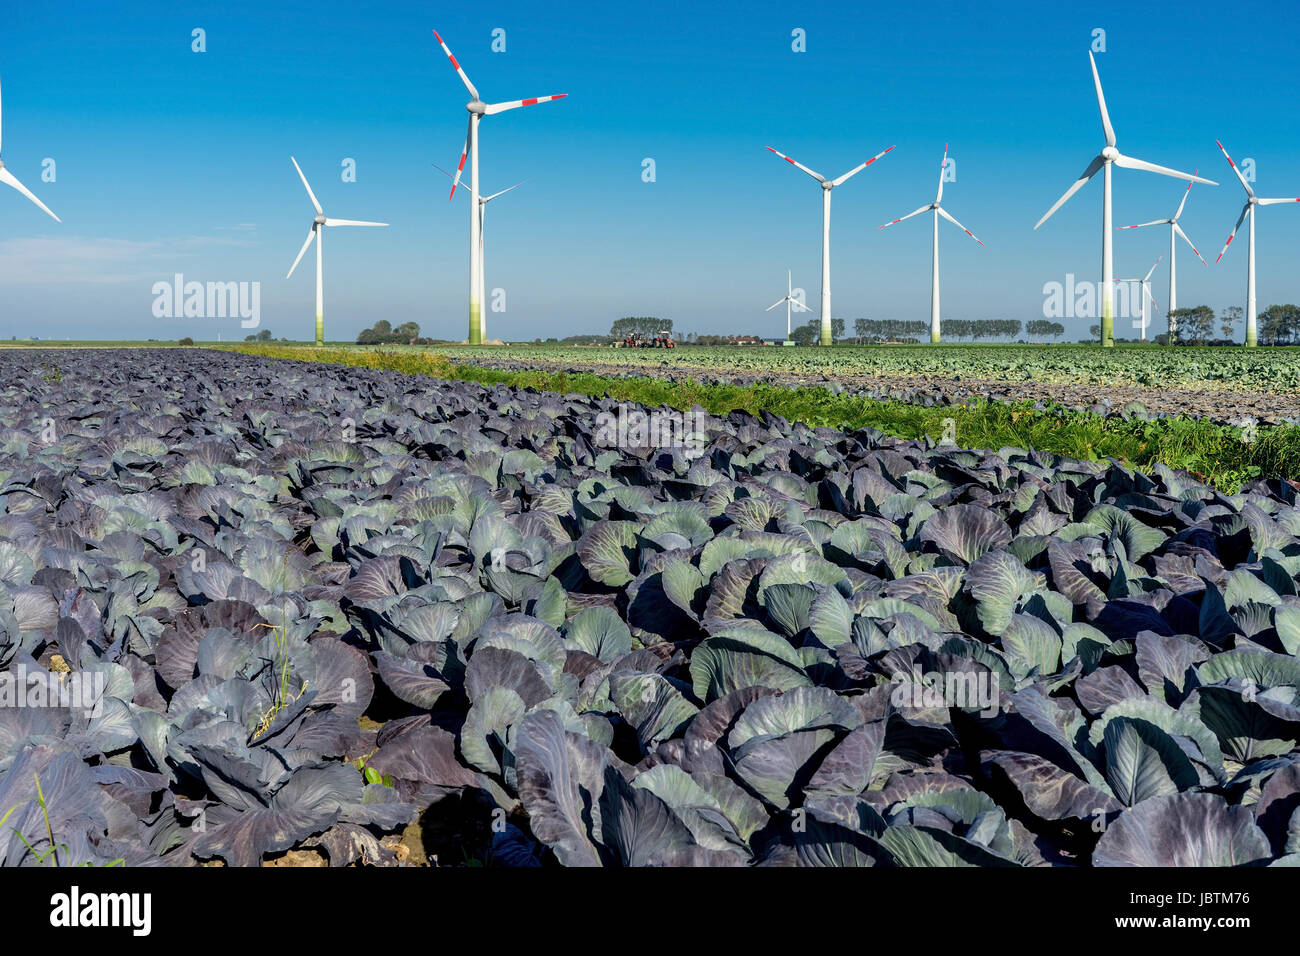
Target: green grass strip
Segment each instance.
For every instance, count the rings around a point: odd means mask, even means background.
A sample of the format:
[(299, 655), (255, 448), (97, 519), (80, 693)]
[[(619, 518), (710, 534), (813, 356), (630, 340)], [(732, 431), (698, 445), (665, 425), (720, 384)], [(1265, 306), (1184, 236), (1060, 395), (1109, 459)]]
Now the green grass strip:
[(1192, 418), (1165, 418), (1153, 421), (1129, 420), (1064, 409), (1034, 410), (1031, 402), (1009, 403), (982, 400), (963, 405), (933, 407), (834, 393), (825, 388), (671, 382), (653, 377), (622, 378), (546, 371), (506, 371), (453, 363), (440, 353), (403, 350), (325, 348), (235, 343), (224, 350), (263, 357), (388, 370), (437, 378), (588, 395), (685, 410), (696, 404), (716, 415), (740, 409), (756, 414), (765, 410), (792, 421), (847, 430), (870, 427), (900, 438), (941, 437), (945, 418), (954, 420), (957, 445), (966, 448), (1030, 448), (1085, 460), (1115, 459), (1138, 469), (1159, 463), (1194, 473), (1227, 493), (1235, 493), (1243, 481), (1262, 476), (1291, 478), (1300, 473), (1300, 426), (1258, 427), (1254, 441), (1247, 441), (1243, 429)]

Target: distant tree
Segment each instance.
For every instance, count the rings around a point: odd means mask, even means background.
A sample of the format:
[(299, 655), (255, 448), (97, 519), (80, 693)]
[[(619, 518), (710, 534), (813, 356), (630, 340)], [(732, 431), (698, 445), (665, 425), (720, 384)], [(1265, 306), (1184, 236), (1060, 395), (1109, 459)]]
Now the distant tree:
[(178, 342), (178, 346), (194, 346), (194, 340), (189, 336), (181, 338)]
[(1181, 308), (1170, 311), (1168, 318), (1170, 325), (1170, 336), (1177, 344), (1197, 344), (1207, 342), (1213, 335), (1215, 318), (1214, 311), (1205, 304), (1190, 308)]
[(1241, 320), (1244, 310), (1241, 306), (1234, 305), (1224, 309), (1220, 319), (1221, 325), (1221, 329), (1225, 338), (1231, 340), (1233, 339), (1236, 326)]
[(1053, 323), (1045, 319), (1029, 320), (1026, 326), (1026, 331), (1029, 336), (1034, 337), (1044, 337), (1053, 334)]
[(627, 335), (637, 333), (648, 336), (652, 336), (662, 331), (671, 332), (673, 327), (672, 320), (655, 317), (642, 317), (625, 317), (615, 320), (610, 329), (610, 337), (616, 340), (624, 339)]
[(1097, 324), (1089, 326), (1089, 331), (1090, 335), (1094, 341), (1100, 340), (1101, 332), (1101, 326)]
[(272, 340), (272, 334), (270, 330), (266, 329), (263, 329), (257, 333), (257, 341), (261, 341), (263, 342)]
[(809, 322), (792, 330), (791, 339), (798, 345), (811, 345), (818, 341), (820, 337), (820, 324), (819, 320), (810, 320)]
[(381, 336), (390, 334), (392, 331), (392, 327), (389, 321), (381, 319), (374, 323), (373, 329), (376, 334)]
[[(832, 341), (839, 341), (844, 338), (846, 329), (844, 318), (831, 318), (832, 336)], [(820, 323), (818, 323), (819, 327), (819, 336), (820, 334)]]
[(1294, 305), (1271, 305), (1258, 316), (1258, 327), (1261, 338), (1270, 345), (1291, 344), (1300, 336), (1300, 310)]

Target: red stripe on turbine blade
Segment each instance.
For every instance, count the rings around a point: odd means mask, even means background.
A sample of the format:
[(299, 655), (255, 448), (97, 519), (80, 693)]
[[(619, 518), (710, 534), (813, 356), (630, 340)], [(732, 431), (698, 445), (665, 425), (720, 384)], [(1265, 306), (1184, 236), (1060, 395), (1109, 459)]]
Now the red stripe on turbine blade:
[(538, 98), (529, 98), (521, 101), (523, 106), (534, 105), (538, 102)]
[(437, 39), (440, 44), (444, 42), (439, 34), (436, 29), (432, 31), (434, 35)]
[(566, 97), (569, 94), (565, 93), (561, 93), (563, 94), (558, 94), (552, 95), (549, 99), (553, 100)]

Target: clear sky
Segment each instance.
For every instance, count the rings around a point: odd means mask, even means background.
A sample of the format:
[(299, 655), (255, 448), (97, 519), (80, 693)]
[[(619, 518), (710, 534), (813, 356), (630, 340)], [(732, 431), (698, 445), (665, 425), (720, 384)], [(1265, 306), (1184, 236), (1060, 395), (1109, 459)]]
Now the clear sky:
[[(310, 339), (314, 322), (313, 262), (284, 278), (314, 214), (288, 158), (296, 155), (329, 216), (390, 221), (388, 230), (330, 229), (325, 242), (326, 337), (349, 338), (378, 319), (419, 322), (424, 335), (464, 338), (467, 326), (468, 204), (431, 164), (454, 167), (465, 133), (467, 96), (430, 31), (439, 30), (488, 102), (565, 92), (567, 99), (485, 118), (481, 128), (483, 191), (529, 181), (488, 208), (486, 287), (506, 290), (506, 312), (488, 314), (488, 335), (514, 339), (604, 330), (620, 315), (664, 315), (681, 331), (780, 334), (785, 318), (762, 310), (783, 293), (786, 268), (818, 307), (821, 207), (817, 184), (764, 149), (768, 144), (832, 178), (894, 143), (897, 149), (834, 192), (831, 236), (834, 315), (848, 318), (929, 318), (929, 217), (876, 229), (932, 199), (945, 141), (957, 166), (943, 204), (987, 244), (982, 248), (944, 222), (940, 234), (945, 318), (1041, 318), (1044, 282), (1100, 278), (1101, 176), (1035, 233), (1034, 224), (1104, 145), (1086, 57), (1096, 28), (1105, 29), (1106, 51), (1096, 57), (1122, 152), (1217, 179), (1219, 187), (1194, 186), (1182, 224), (1211, 267), (1179, 248), (1179, 305), (1245, 305), (1245, 236), (1214, 265), (1245, 197), (1214, 143), (1221, 138), (1236, 160), (1254, 159), (1260, 196), (1300, 196), (1300, 75), (1295, 62), (1296, 7), (1280, 3), (997, 3), (535, 3), (364, 3), (327, 0), (105, 3), (101, 0), (8, 4), (0, 23), (4, 163), (64, 220), (60, 226), (14, 191), (0, 186), (0, 335), (87, 338), (243, 338), (238, 319), (154, 318), (152, 284), (182, 272), (187, 280), (261, 282), (262, 325), (278, 337)], [(1300, 204), (1265, 208), (1257, 217), (1259, 306), (1300, 300)], [(1115, 175), (1115, 225), (1171, 216), (1184, 188), (1179, 181), (1121, 168)], [(1167, 231), (1155, 228), (1116, 235), (1116, 275), (1143, 273), (1167, 247)], [(1152, 289), (1163, 309), (1168, 277), (1162, 262)], [(1092, 319), (1067, 320), (1070, 338), (1084, 335)], [(192, 29), (206, 30), (206, 53), (192, 52)], [(342, 182), (342, 162), (355, 159), (356, 182)], [(491, 51), (495, 28), (505, 30), (506, 52)], [(806, 31), (806, 52), (792, 51), (794, 29)], [(644, 159), (655, 161), (655, 182), (642, 181)], [(55, 182), (42, 181), (44, 159), (54, 159)]]

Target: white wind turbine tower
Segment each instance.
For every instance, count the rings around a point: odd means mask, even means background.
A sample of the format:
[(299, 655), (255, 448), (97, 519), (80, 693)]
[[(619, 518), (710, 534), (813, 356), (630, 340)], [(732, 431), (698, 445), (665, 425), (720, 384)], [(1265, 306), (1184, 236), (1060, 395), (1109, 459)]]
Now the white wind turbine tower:
[(787, 309), (787, 329), (786, 342), (791, 340), (791, 306), (795, 307), (800, 311), (812, 311), (798, 298), (793, 296), (792, 281), (792, 274), (788, 269), (788, 282), (787, 295), (764, 311), (770, 311), (785, 302)]
[(811, 176), (820, 183), (823, 193), (822, 271), (821, 294), (821, 322), (820, 345), (831, 346), (831, 308), (829, 242), (831, 191), (896, 147), (892, 146), (834, 180), (828, 180), (820, 174), (800, 164), (788, 156), (770, 147), (765, 148)]
[[(485, 264), (485, 223), (487, 203), (523, 184), (525, 180), (505, 189), (484, 197), (477, 197), (478, 218), (479, 226), (479, 297), (484, 309), (481, 321), (481, 329), (484, 340), (487, 340), (486, 323)], [(433, 166), (454, 181), (452, 174), (433, 163)], [(471, 199), (475, 196), (474, 192), (471, 188)]]
[(1112, 237), (1112, 165), (1149, 171), (1164, 175), (1209, 185), (1218, 185), (1212, 181), (1123, 155), (1116, 149), (1116, 137), (1109, 116), (1094, 58), (1090, 50), (1089, 55), (1106, 144), (1077, 180), (1037, 223), (1034, 228), (1038, 228), (1099, 171), (1104, 171), (1103, 227), (1102, 244), (1102, 343), (1104, 347), (1113, 347), (1113, 293), (1114, 287)]
[[(41, 209), (58, 222), (62, 221), (53, 212), (21, 183), (5, 166), (2, 160), (0, 160), (0, 181), (10, 186), (28, 198)], [(2, 125), (0, 125), (0, 135), (2, 135)], [(0, 146), (2, 146), (2, 140), (0, 140)]]
[(1152, 306), (1158, 307), (1150, 290), (1150, 278), (1163, 258), (1162, 254), (1143, 278), (1119, 279), (1117, 283), (1136, 283), (1140, 285), (1141, 313), (1141, 321), (1140, 328), (1142, 341), (1147, 341), (1148, 315), (1147, 303), (1149, 299)]
[(932, 295), (930, 340), (933, 345), (939, 343), (941, 335), (938, 235), (938, 223), (940, 215), (959, 228), (983, 247), (983, 242), (941, 207), (948, 144), (945, 144), (944, 156), (940, 168), (938, 189), (934, 202), (921, 207), (909, 214), (878, 227), (882, 229), (927, 211), (932, 211), (932, 276), (931, 291)]
[[(1169, 251), (1171, 262), (1169, 269), (1169, 302), (1168, 309), (1171, 339), (1176, 336), (1176, 319), (1171, 316), (1177, 308), (1176, 281), (1176, 237), (1181, 236), (1204, 265), (1208, 267), (1208, 263), (1200, 256), (1199, 252), (1178, 223), (1193, 184), (1189, 182), (1176, 213), (1172, 218), (1153, 221), (1136, 225), (1117, 227), (1117, 231), (1166, 224), (1170, 226)], [(1143, 338), (1145, 338), (1145, 321)], [(1200, 171), (1195, 170), (1193, 176)]]
[(316, 294), (315, 345), (320, 346), (324, 345), (323, 332), (323, 226), (371, 226), (380, 227), (387, 226), (387, 223), (326, 218), (305, 176), (295, 159), (291, 156), (291, 160), (301, 179), (316, 213), (307, 237), (285, 278), (290, 278), (310, 245), (315, 239), (316, 245)]
[(1249, 216), (1247, 288), (1247, 303), (1246, 310), (1247, 326), (1245, 343), (1247, 347), (1257, 347), (1257, 316), (1255, 270), (1255, 206), (1300, 202), (1300, 198), (1258, 198), (1249, 184), (1220, 142), (1215, 141), (1229, 162), (1247, 194), (1247, 200), (1241, 214), (1216, 262), (1220, 261), (1233, 240), (1244, 219)]
[[(440, 35), (434, 30), (434, 34), (472, 98), (466, 105), (469, 116), (467, 135), (449, 197), (453, 198), (465, 165), (467, 154), (471, 154), (471, 191), (474, 196), (479, 196), (478, 172), (479, 168), (478, 127), (483, 116), (496, 114), (517, 108), (564, 98), (564, 93), (493, 104), (483, 103), (478, 92)], [(475, 203), (471, 208), (470, 265), (469, 344), (480, 345), (483, 341), (483, 280), (480, 256), (481, 247), (479, 206)]]

